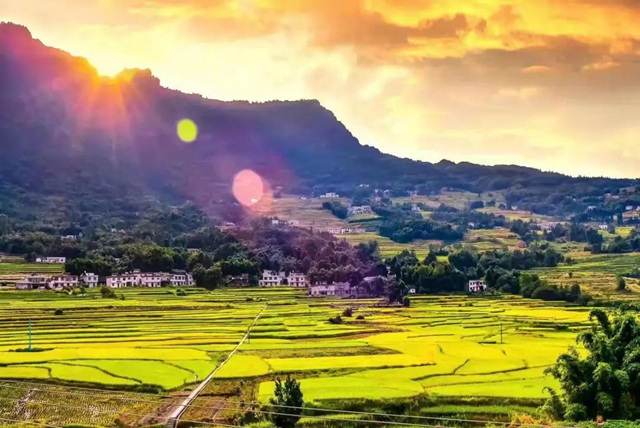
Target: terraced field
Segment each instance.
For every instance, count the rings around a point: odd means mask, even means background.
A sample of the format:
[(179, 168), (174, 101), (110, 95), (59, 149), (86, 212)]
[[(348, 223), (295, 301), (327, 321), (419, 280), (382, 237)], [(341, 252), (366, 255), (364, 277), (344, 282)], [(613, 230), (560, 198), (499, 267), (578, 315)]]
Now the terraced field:
[[(84, 297), (55, 293), (0, 292), (0, 379), (45, 381), (59, 384), (133, 391), (154, 391), (169, 395), (157, 400), (161, 404), (146, 404), (140, 418), (147, 414), (162, 414), (162, 406), (206, 376), (233, 349), (266, 301), (270, 301), (247, 341), (209, 384), (200, 405), (188, 411), (186, 417), (233, 421), (244, 413), (235, 406), (213, 409), (219, 400), (267, 401), (273, 390), (273, 377), (292, 374), (300, 380), (307, 403), (348, 410), (370, 399), (367, 409), (377, 409), (377, 403), (407, 401), (419, 404), (419, 414), (455, 414), (486, 415), (503, 420), (515, 408), (534, 412), (545, 395), (543, 387), (557, 385), (542, 372), (573, 342), (576, 332), (586, 327), (587, 315), (584, 309), (549, 306), (537, 301), (516, 298), (490, 299), (458, 297), (413, 297), (411, 308), (380, 308), (371, 300), (348, 301), (329, 299), (310, 300), (298, 290), (268, 289), (229, 289), (210, 292), (189, 289), (186, 297), (177, 297), (172, 290), (154, 290), (124, 290), (125, 300), (102, 299), (95, 292)], [(341, 314), (347, 306), (354, 308), (354, 316), (337, 325), (327, 323), (329, 317)], [(37, 352), (15, 352), (26, 348), (28, 319), (33, 324), (33, 346)], [(39, 417), (59, 423), (86, 423), (73, 419), (48, 419), (40, 409)], [(103, 400), (115, 409), (122, 409), (110, 399)], [(0, 412), (13, 410), (0, 403)], [(63, 315), (54, 315), (55, 309), (63, 309)]]

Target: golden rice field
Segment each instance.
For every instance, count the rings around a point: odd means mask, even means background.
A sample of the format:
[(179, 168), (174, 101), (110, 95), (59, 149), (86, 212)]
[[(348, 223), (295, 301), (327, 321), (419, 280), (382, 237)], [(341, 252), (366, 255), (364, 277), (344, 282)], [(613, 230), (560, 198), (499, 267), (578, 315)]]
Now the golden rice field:
[[(261, 308), (269, 302), (247, 341), (217, 374), (201, 399), (206, 405), (188, 410), (189, 418), (212, 418), (213, 402), (232, 399), (265, 403), (273, 392), (273, 378), (291, 374), (300, 380), (306, 403), (340, 409), (363, 406), (367, 409), (378, 409), (386, 403), (410, 401), (419, 405), (418, 414), (471, 414), (503, 419), (516, 408), (534, 412), (545, 396), (544, 387), (558, 385), (543, 373), (573, 341), (578, 331), (587, 327), (586, 309), (551, 306), (538, 301), (515, 298), (469, 298), (462, 296), (413, 296), (411, 308), (378, 307), (373, 300), (309, 299), (299, 290), (277, 289), (225, 289), (210, 293), (191, 289), (185, 297), (176, 296), (172, 290), (151, 290), (123, 290), (125, 300), (102, 299), (93, 291), (85, 297), (39, 292), (0, 292), (0, 315), (4, 328), (0, 332), (0, 411), (11, 414), (17, 408), (1, 401), (9, 392), (16, 401), (32, 390), (2, 390), (2, 381), (33, 380), (72, 387), (85, 386), (110, 390), (155, 392), (153, 403), (138, 404), (139, 418), (120, 415), (133, 425), (161, 416), (169, 401), (208, 375), (236, 345)], [(77, 420), (69, 413), (52, 413), (39, 408), (37, 418), (57, 424), (89, 422)], [(230, 422), (243, 413), (238, 406), (215, 410), (215, 418)], [(355, 311), (340, 324), (329, 324), (327, 318), (341, 314), (347, 306)], [(120, 404), (104, 399), (116, 415), (137, 404)], [(15, 352), (27, 347), (29, 318), (32, 322), (33, 352)], [(98, 421), (102, 426), (111, 425), (105, 416)], [(53, 315), (56, 309), (62, 309), (63, 315)]]

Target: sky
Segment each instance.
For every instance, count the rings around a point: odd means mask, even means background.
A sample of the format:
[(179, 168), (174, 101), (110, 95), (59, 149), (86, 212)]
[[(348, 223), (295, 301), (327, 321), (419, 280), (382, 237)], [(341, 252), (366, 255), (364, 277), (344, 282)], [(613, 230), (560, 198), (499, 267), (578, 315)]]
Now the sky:
[(164, 86), (217, 99), (251, 101), (317, 99), (334, 113), (362, 143), (399, 156), (434, 162), (444, 159), (489, 164), (518, 164), (575, 175), (626, 177), (640, 177), (640, 0), (54, 0), (0, 0), (0, 19), (26, 25), (43, 42), (89, 59), (102, 74), (112, 75), (127, 67), (150, 68)]

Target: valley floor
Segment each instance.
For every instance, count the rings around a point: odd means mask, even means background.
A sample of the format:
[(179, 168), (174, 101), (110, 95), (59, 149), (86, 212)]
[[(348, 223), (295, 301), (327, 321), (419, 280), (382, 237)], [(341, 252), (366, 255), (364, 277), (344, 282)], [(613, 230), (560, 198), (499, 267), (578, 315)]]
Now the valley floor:
[[(103, 299), (93, 289), (85, 297), (54, 293), (0, 292), (0, 314), (4, 327), (0, 332), (0, 392), (0, 412), (10, 419), (35, 419), (56, 425), (75, 423), (109, 426), (117, 419), (129, 426), (162, 423), (179, 398), (205, 377), (232, 351), (267, 300), (270, 304), (237, 354), (221, 369), (193, 407), (187, 410), (184, 420), (211, 420), (228, 423), (241, 420), (252, 409), (258, 409), (273, 394), (274, 378), (291, 374), (299, 380), (307, 405), (340, 410), (386, 411), (399, 403), (410, 404), (411, 413), (427, 416), (462, 415), (504, 420), (514, 411), (534, 413), (546, 395), (545, 386), (557, 387), (556, 382), (543, 372), (573, 342), (578, 331), (587, 327), (588, 310), (545, 304), (539, 301), (510, 297), (490, 299), (459, 296), (433, 297), (413, 296), (410, 309), (377, 307), (374, 301), (356, 300), (309, 299), (299, 291), (286, 289), (224, 289), (209, 293), (202, 290), (188, 290), (186, 297), (176, 296), (173, 289), (146, 290), (123, 290), (125, 300)], [(86, 403), (73, 397), (77, 387), (99, 389), (90, 394), (103, 397)], [(302, 425), (316, 426), (327, 414), (308, 412)], [(341, 314), (348, 306), (354, 310), (351, 317), (342, 316), (343, 324), (330, 324), (327, 319)], [(28, 323), (32, 322), (32, 352), (15, 352), (28, 347)], [(30, 386), (23, 382), (48, 383), (47, 388)], [(74, 406), (88, 411), (72, 411)]]

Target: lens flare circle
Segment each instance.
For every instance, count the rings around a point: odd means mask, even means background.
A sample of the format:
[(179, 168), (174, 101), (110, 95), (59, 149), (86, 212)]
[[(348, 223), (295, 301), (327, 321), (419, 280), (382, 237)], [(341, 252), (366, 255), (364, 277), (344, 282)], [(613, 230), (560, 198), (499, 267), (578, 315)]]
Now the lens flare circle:
[(196, 140), (198, 133), (198, 129), (196, 123), (189, 119), (181, 119), (177, 124), (177, 135), (183, 142), (187, 143), (191, 143)]
[(233, 180), (232, 191), (234, 196), (239, 203), (247, 207), (251, 207), (261, 201), (265, 191), (265, 184), (260, 176), (260, 175), (249, 169), (244, 169), (236, 174)]

